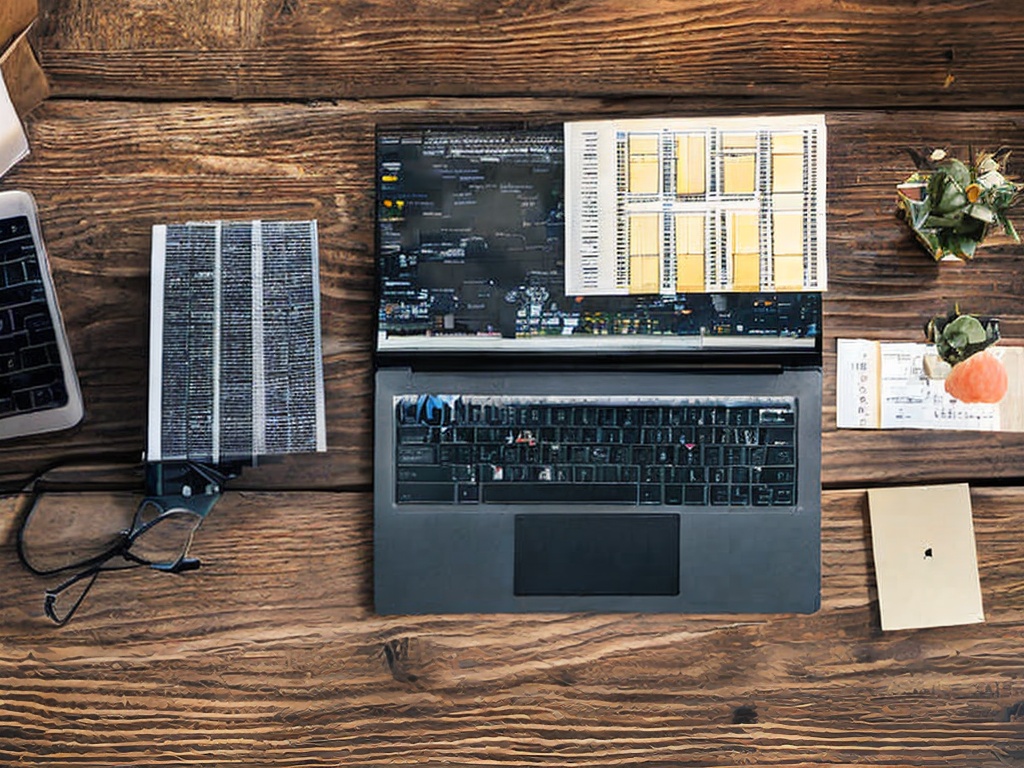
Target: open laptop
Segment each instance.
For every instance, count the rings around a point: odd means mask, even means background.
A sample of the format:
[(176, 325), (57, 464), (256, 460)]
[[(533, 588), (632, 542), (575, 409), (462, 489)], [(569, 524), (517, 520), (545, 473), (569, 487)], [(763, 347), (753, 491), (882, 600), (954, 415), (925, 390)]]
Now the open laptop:
[(825, 285), (824, 121), (819, 115), (747, 119), (607, 121), (549, 126), (379, 128), (377, 138), (377, 258), (378, 318), (375, 407), (375, 607), (379, 613), (562, 611), (814, 612), (820, 601), (821, 295)]

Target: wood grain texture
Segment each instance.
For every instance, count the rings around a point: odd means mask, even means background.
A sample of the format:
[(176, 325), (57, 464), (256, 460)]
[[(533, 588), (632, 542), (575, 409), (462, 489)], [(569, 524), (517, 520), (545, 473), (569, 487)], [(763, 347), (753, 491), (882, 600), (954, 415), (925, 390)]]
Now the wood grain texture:
[[(1023, 5), (1009, 0), (796, 0), (790, 3), (693, 0), (408, 0), (43, 0), (33, 39), (56, 95), (26, 121), (34, 154), (2, 182), (35, 193), (86, 402), (87, 419), (73, 432), (0, 444), (0, 482), (11, 481), (55, 459), (125, 460), (141, 453), (145, 429), (150, 228), (160, 222), (218, 218), (316, 218), (319, 222), (329, 452), (247, 468), (199, 531), (193, 550), (204, 566), (175, 576), (143, 570), (103, 575), (70, 626), (55, 630), (42, 615), (42, 592), (55, 581), (30, 575), (14, 555), (22, 498), (0, 496), (0, 765), (67, 766), (651, 766), (1024, 766), (1024, 516), (1024, 435), (835, 430), (835, 340), (841, 336), (917, 341), (923, 321), (959, 300), (963, 309), (1000, 316), (1007, 343), (1024, 344), (1024, 248), (997, 237), (971, 265), (934, 265), (894, 215), (894, 187), (912, 168), (905, 148), (1012, 148), (1011, 172), (1024, 175)], [(830, 291), (826, 294), (822, 609), (810, 616), (580, 614), (377, 616), (372, 604), (373, 131), (378, 123), (457, 122), (825, 110), (829, 126), (828, 235)], [(970, 479), (986, 624), (881, 633), (863, 486)], [(78, 501), (86, 520), (106, 514), (108, 495), (85, 491)]]
[(1011, 0), (931, 0), (911, 3), (874, 0), (797, 0), (789, 3), (693, 0), (485, 0), (394, 2), (390, 0), (241, 0), (236, 4), (205, 0), (103, 0), (99, 2), (44, 0), (38, 43), (58, 94), (80, 97), (192, 98), (196, 92), (215, 98), (276, 99), (515, 95), (658, 96), (702, 103), (709, 99), (759, 100), (764, 104), (846, 107), (945, 103), (967, 97), (972, 104), (995, 107), (1019, 104), (1023, 87), (1016, 73), (1024, 43), (1021, 6)]
[[(545, 122), (589, 115), (666, 114), (673, 105), (656, 100), (627, 106), (597, 100), (527, 99), (466, 102), (446, 99), (302, 105), (51, 101), (31, 117), (28, 126), (34, 154), (11, 175), (10, 184), (31, 190), (38, 200), (60, 299), (82, 382), (88, 416), (75, 432), (0, 445), (0, 471), (10, 479), (52, 458), (142, 451), (145, 425), (150, 227), (159, 222), (221, 218), (317, 218), (320, 229), (329, 454), (271, 461), (243, 476), (244, 488), (364, 488), (370, 483), (373, 314), (373, 130), (378, 122), (506, 121), (511, 116)], [(1011, 147), (1011, 172), (1024, 171), (1024, 113), (1002, 111), (964, 115), (869, 111), (829, 113), (828, 241), (830, 289), (825, 296), (824, 481), (826, 487), (857, 487), (867, 483), (971, 478), (976, 481), (1020, 478), (1024, 464), (1024, 434), (836, 431), (835, 426), (835, 338), (843, 337), (920, 341), (925, 320), (959, 303), (963, 310), (1000, 316), (1006, 343), (1024, 343), (1024, 247), (996, 238), (972, 264), (934, 264), (895, 215), (894, 188), (912, 169), (906, 146)]]
[(229, 493), (201, 529), (192, 551), (205, 561), (200, 571), (177, 576), (144, 571), (103, 575), (72, 625), (55, 631), (41, 615), (42, 580), (20, 570), (12, 556), (13, 502), (0, 505), (0, 699), (0, 763), (43, 765), (520, 765), (733, 765), (1008, 766), (1024, 762), (1024, 665), (1019, 654), (1024, 620), (1021, 490), (973, 490), (972, 497), (987, 624), (920, 631), (880, 633), (863, 491), (827, 492), (823, 517), (823, 607), (814, 616), (725, 616), (537, 614), (514, 616), (376, 616), (371, 604), (371, 497), (367, 494)]

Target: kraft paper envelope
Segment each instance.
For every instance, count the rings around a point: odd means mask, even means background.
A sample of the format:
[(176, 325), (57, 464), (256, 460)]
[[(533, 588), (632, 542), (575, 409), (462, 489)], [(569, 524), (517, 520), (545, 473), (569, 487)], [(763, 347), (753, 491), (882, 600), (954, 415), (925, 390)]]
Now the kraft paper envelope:
[(6, 84), (12, 101), (20, 116), (24, 117), (47, 98), (50, 92), (49, 84), (43, 71), (28, 40), (27, 28), (0, 54), (0, 74)]
[(10, 43), (32, 24), (38, 15), (38, 0), (3, 0), (0, 4), (0, 51), (5, 50)]
[(969, 488), (967, 484), (872, 489), (868, 491), (869, 511), (882, 629), (889, 630), (957, 625), (983, 622), (984, 618), (975, 545)]

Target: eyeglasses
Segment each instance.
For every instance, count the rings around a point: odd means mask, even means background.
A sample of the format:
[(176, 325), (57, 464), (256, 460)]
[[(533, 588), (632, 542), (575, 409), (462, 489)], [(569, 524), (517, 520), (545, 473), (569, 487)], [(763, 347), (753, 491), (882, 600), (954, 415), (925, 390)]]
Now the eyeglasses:
[(65, 625), (73, 616), (102, 572), (142, 567), (173, 574), (197, 569), (201, 562), (188, 554), (196, 532), (221, 491), (221, 483), (233, 474), (190, 462), (177, 462), (172, 465), (147, 465), (144, 469), (146, 494), (130, 490), (141, 485), (139, 467), (121, 468), (95, 465), (61, 465), (38, 475), (26, 490), (27, 506), (16, 545), (20, 559), (31, 572), (40, 576), (65, 576), (64, 582), (44, 593), (44, 613), (58, 625)]

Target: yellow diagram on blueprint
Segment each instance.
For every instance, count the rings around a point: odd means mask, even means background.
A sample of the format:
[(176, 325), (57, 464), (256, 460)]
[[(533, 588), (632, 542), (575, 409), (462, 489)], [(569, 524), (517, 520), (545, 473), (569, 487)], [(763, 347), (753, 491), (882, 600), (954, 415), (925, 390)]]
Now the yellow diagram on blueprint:
[(827, 286), (825, 239), (825, 177), (826, 133), (823, 115), (744, 118), (606, 120), (566, 123), (566, 295), (629, 295), (707, 292), (824, 291)]

